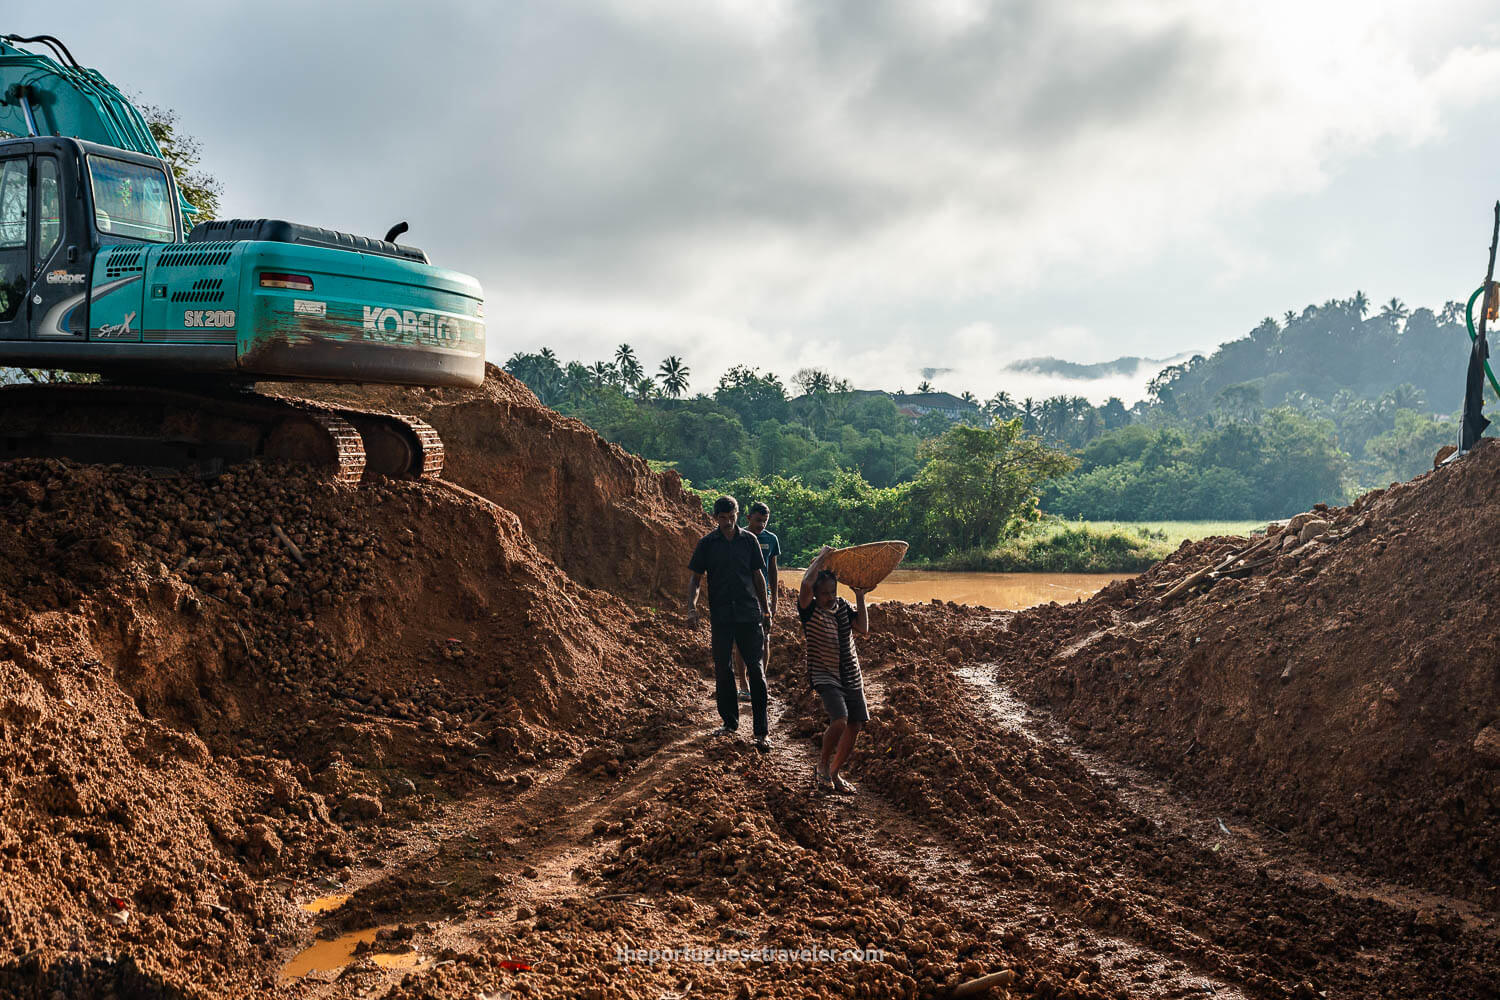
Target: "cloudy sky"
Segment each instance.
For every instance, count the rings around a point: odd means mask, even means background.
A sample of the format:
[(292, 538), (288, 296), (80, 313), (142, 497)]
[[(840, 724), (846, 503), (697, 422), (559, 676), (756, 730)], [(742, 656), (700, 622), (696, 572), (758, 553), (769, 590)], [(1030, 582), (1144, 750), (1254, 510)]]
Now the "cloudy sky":
[(1243, 335), (1263, 317), (1354, 292), (1436, 307), (1479, 284), (1500, 174), (1500, 6), (1479, 2), (1277, 2), (874, 0), (695, 0), (166, 4), (144, 1), (14, 11), (5, 31), (59, 34), (78, 58), (145, 101), (175, 108), (225, 186), (227, 215), (283, 217), (375, 236), (402, 218), (435, 262), (476, 275), (485, 286), (492, 359), (550, 344), (562, 357), (594, 361), (627, 340), (648, 361), (681, 354), (705, 390), (728, 365), (746, 361), (781, 373), (818, 364), (867, 387), (912, 388), (928, 368), (939, 388), (980, 394), (1053, 388), (1004, 370), (1007, 362), (1046, 354), (1086, 363), (1128, 355), (1164, 358)]

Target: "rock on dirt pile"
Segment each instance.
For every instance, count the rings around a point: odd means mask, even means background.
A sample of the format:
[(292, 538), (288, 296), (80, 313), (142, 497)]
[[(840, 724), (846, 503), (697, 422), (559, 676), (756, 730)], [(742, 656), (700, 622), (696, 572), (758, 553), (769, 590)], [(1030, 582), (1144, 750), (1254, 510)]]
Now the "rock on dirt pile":
[(1490, 907), (1500, 905), (1500, 841), (1492, 835), (1500, 818), (1500, 567), (1493, 546), (1500, 535), (1500, 446), (1486, 440), (1465, 459), (1403, 484), (1365, 495), (1349, 507), (1300, 514), (1250, 561), (1264, 562), (1240, 577), (1170, 597), (1173, 586), (1252, 542), (1222, 537), (1184, 546), (1148, 574), (1110, 586), (1083, 605), (1041, 607), (1009, 617), (996, 638), (1000, 677), (1086, 731), (1088, 741), (1153, 766), (1269, 824), (1392, 875), (1433, 879)]

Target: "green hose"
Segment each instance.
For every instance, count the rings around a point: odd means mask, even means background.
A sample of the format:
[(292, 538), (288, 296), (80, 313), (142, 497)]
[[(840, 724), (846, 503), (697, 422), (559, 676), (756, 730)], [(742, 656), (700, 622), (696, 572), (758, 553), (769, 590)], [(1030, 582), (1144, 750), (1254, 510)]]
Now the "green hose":
[[(1469, 299), (1466, 308), (1466, 322), (1471, 341), (1477, 342), (1478, 334), (1474, 326), (1472, 315), (1472, 308), (1475, 301), (1486, 291), (1485, 287), (1481, 286)], [(1500, 397), (1500, 385), (1487, 359), (1484, 362), (1484, 368), (1490, 383), (1496, 394)]]

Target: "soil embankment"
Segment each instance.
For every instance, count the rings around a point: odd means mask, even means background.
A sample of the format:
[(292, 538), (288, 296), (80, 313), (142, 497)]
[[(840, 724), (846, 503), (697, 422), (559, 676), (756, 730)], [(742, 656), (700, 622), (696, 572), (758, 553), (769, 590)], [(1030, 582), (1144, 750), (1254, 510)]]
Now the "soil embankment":
[(643, 460), (604, 440), (585, 425), (542, 406), (528, 387), (494, 365), (488, 365), (485, 385), (476, 390), (284, 385), (277, 388), (284, 393), (369, 408), (382, 408), (422, 417), (439, 431), (446, 445), (445, 479), (496, 502), (517, 515), (532, 543), (580, 584), (640, 599), (681, 598), (682, 570), (698, 539), (710, 526), (698, 500), (684, 491), (677, 473), (653, 474)]
[[(1364, 852), (1351, 850), (1362, 794), (1408, 795), (1409, 823), (1475, 831), (1494, 801), (1480, 736), (1484, 680), (1441, 657), (1481, 651), (1451, 629), (1472, 619), (1462, 602), (1442, 627), (1412, 615), (1403, 648), (1449, 686), (1446, 710), (1371, 645), (1349, 664), (1297, 659), (1260, 710), (1196, 651), (1212, 639), (1247, 663), (1257, 615), (1274, 624), (1281, 654), (1333, 657), (1343, 610), (1377, 616), (1378, 589), (1359, 589), (1362, 545), (1397, 601), (1498, 594), (1489, 571), (1415, 516), (1451, 492), (1450, 518), (1488, 495), (1491, 453), (1328, 518), (1344, 536), (1162, 609), (1147, 597), (1237, 542), (1207, 541), (1089, 602), (1016, 614), (940, 605), (879, 605), (862, 648), (874, 714), (852, 768), (858, 797), (818, 799), (809, 786), (822, 709), (806, 687), (789, 595), (783, 594), (772, 660), (772, 756), (714, 735), (706, 635), (665, 604), (704, 520), (695, 499), (494, 373), (478, 392), (317, 390), (421, 415), (443, 431), (457, 488), (432, 482), (336, 488), (284, 467), (244, 466), (214, 481), (30, 460), (0, 464), (0, 997), (288, 997), (945, 997), (963, 981), (1009, 969), (994, 998), (1493, 996), (1500, 992), (1495, 902), (1459, 883), (1490, 861), (1473, 836), (1443, 840), (1460, 859), (1413, 861), (1378, 822)], [(278, 973), (321, 929), (377, 937), (347, 966), (283, 980)], [(1301, 681), (1323, 728), (1285, 721)], [(824, 949), (806, 956), (701, 957), (714, 949)], [(1352, 748), (1321, 777), (1315, 740)], [(1396, 717), (1360, 714), (1391, 684)], [(298, 907), (325, 895), (351, 898), (314, 918)], [(667, 947), (698, 952), (653, 960), (621, 951)], [(1403, 777), (1425, 766), (1440, 775), (1426, 793)], [(1277, 734), (1292, 741), (1281, 756), (1251, 756)], [(1016, 693), (1090, 728), (1071, 731)], [(1143, 718), (1120, 689), (1163, 709)], [(1359, 753), (1379, 777), (1354, 776)], [(1295, 842), (1274, 828), (1290, 816)]]
[(1162, 600), (1174, 583), (1249, 543), (1243, 539), (1213, 539), (1185, 546), (1147, 575), (1112, 585), (1081, 607), (1039, 607), (1006, 620), (995, 649), (999, 677), (1080, 728), (1087, 744), (1141, 763), (1305, 844), (1335, 851), (1378, 872), (1436, 882), (1491, 908), (1500, 907), (1500, 741), (1500, 622), (1493, 612), (1500, 594), (1500, 565), (1492, 549), (1500, 514), (1492, 499), (1500, 485), (1500, 447), (1487, 440), (1464, 460), (1364, 497), (1347, 508), (1318, 510), (1298, 520), (1251, 561), (1270, 561), (1242, 578), (1225, 579), (1205, 591)]

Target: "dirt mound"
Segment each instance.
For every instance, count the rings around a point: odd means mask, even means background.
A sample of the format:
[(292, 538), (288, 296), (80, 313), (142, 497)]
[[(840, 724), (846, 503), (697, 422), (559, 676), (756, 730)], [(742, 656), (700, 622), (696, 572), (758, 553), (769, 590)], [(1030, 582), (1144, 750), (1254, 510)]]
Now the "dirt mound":
[(1209, 588), (1167, 598), (1172, 585), (1250, 544), (1247, 539), (1213, 539), (1187, 546), (1143, 577), (1111, 585), (1084, 605), (1039, 607), (1010, 617), (996, 634), (999, 675), (1085, 731), (1088, 743), (1151, 764), (1185, 786), (1206, 791), (1248, 815), (1387, 874), (1437, 879), (1459, 894), (1500, 906), (1500, 842), (1491, 835), (1500, 819), (1500, 677), (1495, 650), (1500, 642), (1500, 564), (1490, 546), (1500, 534), (1500, 446), (1486, 441), (1464, 460), (1338, 509), (1317, 508), (1249, 557), (1254, 568)]
[(249, 465), (207, 482), (131, 469), (22, 461), (0, 464), (0, 817), (0, 923), (6, 927), (0, 982), (38, 976), (63, 988), (141, 980), (163, 995), (209, 986), (245, 995), (276, 953), (305, 933), (306, 922), (272, 880), (312, 869), (335, 872), (438, 800), (478, 785), (523, 788), (538, 761), (575, 755), (589, 738), (631, 739), (666, 718), (684, 675), (653, 616), (574, 583), (532, 545), (513, 513), (439, 482), (338, 489), (297, 470)]
[(684, 488), (676, 472), (653, 473), (643, 460), (602, 439), (589, 426), (544, 407), (527, 387), (498, 367), (487, 364), (485, 384), (475, 390), (281, 384), (267, 389), (352, 406), (393, 410), (421, 417), (439, 430), (447, 449), (444, 477), (517, 513), (530, 539), (577, 582), (624, 596), (646, 599), (677, 598), (685, 584), (686, 565), (699, 538), (712, 527), (697, 498)]

